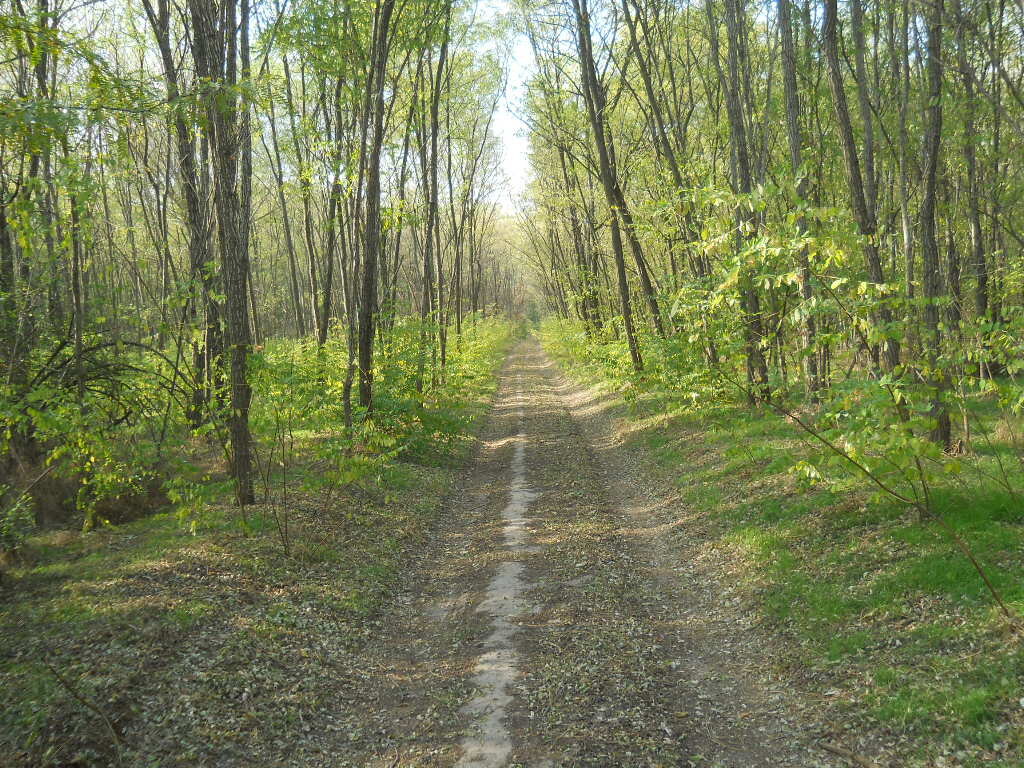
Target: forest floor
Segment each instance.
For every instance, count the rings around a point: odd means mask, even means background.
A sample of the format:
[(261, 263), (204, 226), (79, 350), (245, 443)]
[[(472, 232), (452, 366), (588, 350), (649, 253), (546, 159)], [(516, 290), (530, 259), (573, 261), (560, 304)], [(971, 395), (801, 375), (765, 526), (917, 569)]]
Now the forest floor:
[(450, 765), (799, 766), (864, 765), (865, 740), (821, 719), (821, 700), (804, 695), (775, 665), (776, 651), (721, 580), (728, 575), (700, 559), (701, 535), (675, 493), (653, 479), (617, 439), (619, 424), (605, 409), (613, 398), (600, 399), (567, 381), (534, 341), (518, 345), (507, 362), (477, 456), (422, 559), (410, 573), (401, 598), (382, 620), (379, 642), (366, 649), (364, 683), (350, 693), (358, 701), (353, 718), (367, 736), (352, 744), (351, 765)]
[[(790, 636), (765, 624), (705, 509), (689, 500), (632, 438), (621, 399), (568, 379), (534, 339), (515, 346), (499, 375), (494, 403), (479, 432), (474, 456), (461, 469), (406, 466), (386, 494), (368, 497), (341, 518), (296, 515), (292, 557), (275, 554), (272, 535), (240, 538), (227, 526), (196, 538), (182, 535), (172, 519), (142, 521), (69, 544), (21, 576), (16, 600), (0, 603), (0, 630), (10, 642), (0, 655), (0, 765), (293, 766), (719, 766), (904, 766), (915, 745), (845, 707), (836, 672), (795, 665)], [(961, 765), (956, 756), (921, 765)], [(27, 733), (34, 743), (11, 748)]]
[[(412, 592), (418, 597), (395, 616), (386, 657), (405, 648), (421, 678), (448, 668), (462, 691), (468, 679), (475, 693), (454, 718), (423, 724), (424, 698), (443, 689), (430, 681), (398, 680), (379, 700), (403, 699), (408, 705), (407, 720), (394, 720), (394, 711), (381, 711), (397, 765), (506, 765), (820, 766), (845, 764), (822, 744), (853, 755), (864, 747), (857, 739), (815, 719), (821, 703), (802, 697), (772, 663), (773, 650), (719, 581), (720, 574), (694, 560), (701, 547), (698, 530), (684, 531), (691, 514), (678, 506), (678, 494), (659, 486), (617, 439), (618, 423), (604, 408), (613, 398), (599, 399), (569, 382), (535, 342), (524, 342), (510, 355), (475, 468), (467, 475), (433, 559)], [(686, 543), (681, 549), (666, 546), (666, 537)], [(503, 717), (478, 716), (496, 708)]]

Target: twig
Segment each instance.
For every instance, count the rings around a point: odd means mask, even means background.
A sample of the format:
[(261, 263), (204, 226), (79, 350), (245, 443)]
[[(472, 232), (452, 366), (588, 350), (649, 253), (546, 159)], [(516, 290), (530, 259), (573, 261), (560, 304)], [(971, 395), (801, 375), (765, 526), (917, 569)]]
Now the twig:
[(863, 768), (877, 768), (876, 764), (864, 757), (845, 748), (838, 745), (827, 742), (819, 742), (818, 744), (823, 750), (844, 758), (857, 765)]
[(63, 675), (44, 657), (43, 662), (49, 671), (74, 699), (101, 718), (110, 734), (115, 746), (115, 753), (117, 757), (118, 765), (123, 765), (122, 752), (124, 744), (109, 718), (98, 706), (81, 695)]
[[(846, 461), (888, 496), (917, 510), (922, 519), (934, 520), (972, 565), (1003, 614), (1013, 631), (1020, 629), (1017, 619), (1010, 610), (997, 589), (967, 543), (932, 505), (926, 476), (919, 456), (914, 456), (914, 463), (921, 486), (923, 500), (916, 497), (916, 487), (911, 483), (916, 498), (908, 498), (886, 483), (866, 466), (811, 425), (805, 422), (794, 412), (769, 397), (760, 399), (763, 404), (794, 423), (802, 430), (821, 443), (829, 450)], [(730, 375), (720, 366), (713, 366), (714, 370), (726, 381), (750, 397), (754, 395), (752, 391)], [(904, 407), (891, 389), (886, 387), (904, 424), (909, 420)]]

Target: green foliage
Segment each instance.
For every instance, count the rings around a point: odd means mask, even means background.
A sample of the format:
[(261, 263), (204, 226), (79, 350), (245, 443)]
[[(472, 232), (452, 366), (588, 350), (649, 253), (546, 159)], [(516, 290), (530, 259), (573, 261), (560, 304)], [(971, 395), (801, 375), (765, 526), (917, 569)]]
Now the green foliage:
[[(168, 360), (143, 348), (131, 348), (90, 340), (79, 364), (66, 341), (49, 345), (43, 340), (31, 362), (32, 386), (24, 387), (7, 386), (0, 394), (0, 410), (4, 415), (6, 428), (2, 436), (1, 451), (27, 466), (27, 471), (48, 475), (70, 491), (65, 499), (42, 498), (34, 491), (31, 507), (44, 503), (51, 508), (37, 510), (41, 518), (52, 519), (70, 517), (89, 530), (110, 520), (125, 520), (146, 512), (144, 499), (157, 487), (165, 463), (167, 442), (184, 437), (178, 401), (182, 393), (170, 387), (171, 377)], [(83, 386), (61, 386), (62, 379), (82, 376)]]
[[(236, 696), (224, 696), (224, 687), (237, 684), (237, 671), (223, 669), (223, 657), (277, 660), (286, 648), (293, 659), (307, 659), (311, 626), (344, 653), (373, 636), (373, 623), (413, 548), (419, 547), (452, 482), (454, 461), (462, 456), (473, 420), (484, 412), (513, 329), (505, 320), (468, 318), (461, 338), (452, 337), (444, 376), (427, 374), (422, 395), (414, 386), (420, 334), (418, 324), (396, 327), (377, 371), (378, 404), (371, 420), (356, 408), (351, 429), (346, 428), (342, 402), (347, 356), (343, 335), (333, 335), (321, 351), (312, 342), (276, 340), (252, 360), (254, 438), (267, 493), (242, 521), (230, 502), (230, 484), (211, 465), (210, 431), (196, 438), (184, 427), (181, 407), (171, 409), (172, 432), (193, 450), (168, 463), (166, 490), (171, 512), (81, 533), (36, 531), (23, 541), (26, 552), (5, 575), (5, 588), (20, 598), (0, 603), (0, 632), (20, 654), (0, 661), (0, 749), (35, 764), (47, 750), (92, 749), (96, 722), (35, 658), (52, 658), (84, 694), (108, 707), (121, 694), (151, 705), (170, 691), (178, 701), (182, 662), (194, 648), (223, 643), (221, 653), (201, 655), (204, 673), (188, 681), (188, 695), (204, 700), (201, 729), (190, 722), (181, 727), (204, 735), (239, 714)], [(277, 508), (287, 516), (289, 543), (285, 558), (274, 534), (282, 532), (270, 509)], [(275, 717), (283, 705), (291, 719), (315, 704), (272, 700)], [(117, 438), (136, 434), (130, 429), (109, 433), (109, 456), (123, 457)], [(145, 375), (123, 378), (122, 397), (133, 388), (146, 390)], [(63, 660), (103, 658), (103, 666), (79, 665)], [(224, 634), (221, 619), (230, 610), (232, 630)], [(77, 442), (55, 461), (70, 463)], [(147, 658), (147, 674), (139, 678), (137, 659)], [(196, 573), (218, 573), (225, 578), (197, 578)], [(53, 429), (76, 422), (53, 420)], [(61, 728), (54, 727), (54, 712), (60, 713)], [(132, 441), (145, 449), (141, 432)], [(451, 405), (456, 415), (441, 414)]]
[(345, 414), (346, 377), (357, 375), (354, 367), (350, 368), (343, 334), (335, 332), (319, 350), (311, 342), (273, 341), (262, 354), (254, 358), (250, 367), (256, 402), (251, 415), (253, 431), (270, 466), (265, 469), (279, 478), (296, 460), (295, 451), (302, 450), (323, 469), (302, 479), (306, 490), (344, 487), (380, 477), (390, 463), (402, 457), (430, 460), (431, 453), (442, 456), (466, 434), (471, 418), (479, 412), (480, 399), (491, 385), (493, 370), (512, 334), (505, 320), (485, 320), (467, 324), (461, 337), (453, 339), (444, 370), (428, 371), (422, 393), (415, 386), (422, 334), (419, 321), (402, 319), (392, 328), (376, 358), (373, 413), (368, 414), (355, 403), (355, 381), (351, 381), (352, 413)]
[(179, 524), (194, 535), (204, 521), (211, 506), (229, 495), (231, 488), (230, 481), (213, 481), (207, 476), (198, 480), (194, 479), (188, 474), (178, 474), (170, 477), (165, 483), (165, 490)]
[[(1024, 745), (1005, 729), (1021, 706), (1014, 684), (1024, 673), (1024, 655), (976, 570), (935, 520), (908, 513), (908, 505), (879, 490), (861, 472), (782, 415), (745, 405), (736, 389), (721, 381), (692, 389), (686, 358), (661, 357), (661, 347), (645, 338), (648, 368), (669, 372), (648, 378), (623, 374), (613, 361), (623, 355), (624, 341), (587, 339), (579, 324), (548, 321), (544, 326), (544, 343), (578, 375), (616, 391), (631, 387), (629, 449), (650, 452), (709, 532), (710, 542), (732, 566), (736, 589), (773, 628), (789, 637), (793, 663), (816, 670), (841, 696), (850, 718), (868, 715), (888, 726), (910, 732), (921, 743), (976, 755), (1001, 743), (1008, 754), (1018, 754)], [(921, 435), (930, 425), (925, 404), (914, 401), (914, 389), (885, 378), (859, 380), (850, 378), (813, 412), (798, 402), (788, 406), (899, 493), (922, 493), (920, 461), (934, 512), (967, 543), (1015, 616), (1024, 615), (1024, 590), (1018, 554), (1024, 545), (1018, 496), (1021, 416), (1009, 407), (1017, 391), (1014, 383), (999, 379), (950, 404), (964, 407), (974, 427), (974, 453), (950, 457)], [(982, 756), (964, 765), (989, 764)], [(900, 416), (897, 404), (907, 408), (907, 421)], [(679, 385), (670, 374), (674, 368), (680, 371)]]
[(13, 552), (18, 550), (33, 531), (35, 522), (29, 497), (24, 493), (15, 495), (11, 488), (7, 486), (0, 485), (0, 499), (5, 499), (5, 506), (0, 512), (0, 552)]
[[(35, 517), (53, 520), (63, 518), (87, 530), (147, 514), (170, 505), (183, 526), (195, 533), (208, 509), (224, 498), (229, 484), (223, 476), (209, 470), (217, 441), (224, 433), (218, 408), (195, 429), (188, 427), (184, 387), (188, 374), (176, 375), (168, 358), (151, 350), (98, 343), (88, 347), (83, 370), (88, 382), (83, 399), (75, 387), (51, 386), (50, 380), (77, 370), (68, 345), (59, 343), (52, 353), (40, 348), (35, 386), (23, 392), (10, 388), (0, 406), (6, 417), (5, 451), (14, 451), (30, 434), (39, 467), (71, 492), (65, 498), (21, 496), (22, 490), (5, 489), (5, 497), (19, 499), (4, 515), (3, 547), (14, 548), (33, 529)], [(375, 409), (371, 417), (354, 405), (346, 427), (345, 380), (348, 363), (344, 335), (335, 332), (321, 350), (311, 341), (276, 340), (250, 358), (249, 369), (255, 396), (251, 423), (267, 494), (291, 464), (313, 460), (321, 470), (295, 478), (305, 490), (339, 489), (381, 479), (395, 460), (406, 455), (426, 461), (442, 461), (462, 439), (492, 380), (492, 371), (513, 331), (504, 321), (468, 319), (464, 334), (453, 340), (444, 372), (429, 372), (422, 394), (414, 386), (421, 332), (417, 321), (399, 321), (377, 358)]]

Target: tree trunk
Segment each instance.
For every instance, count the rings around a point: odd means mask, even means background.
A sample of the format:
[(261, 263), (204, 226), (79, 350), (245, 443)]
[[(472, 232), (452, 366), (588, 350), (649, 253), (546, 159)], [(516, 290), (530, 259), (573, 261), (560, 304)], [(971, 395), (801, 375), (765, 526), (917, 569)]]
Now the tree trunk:
[(388, 54), (390, 26), (395, 0), (384, 0), (376, 6), (370, 73), (367, 89), (367, 107), (371, 109), (372, 130), (369, 143), (365, 150), (368, 154), (365, 227), (365, 242), (362, 267), (361, 296), (359, 306), (359, 328), (358, 351), (360, 404), (368, 410), (372, 410), (374, 325), (377, 311), (377, 283), (379, 254), (381, 249), (380, 174), (380, 159), (384, 136), (384, 85)]
[(927, 33), (927, 56), (926, 63), (927, 81), (925, 121), (922, 201), (921, 206), (922, 284), (925, 303), (923, 343), (927, 368), (926, 375), (933, 390), (930, 414), (934, 422), (930, 438), (948, 448), (950, 444), (951, 432), (950, 417), (942, 398), (943, 391), (948, 388), (948, 381), (940, 366), (939, 300), (943, 293), (939, 262), (935, 215), (937, 191), (937, 175), (941, 145), (942, 121), (942, 80), (943, 76), (942, 51), (943, 15), (942, 0), (932, 0), (926, 13)]
[[(238, 47), (248, 45), (247, 37), (238, 33), (247, 29), (248, 0), (241, 0), (240, 10), (235, 0), (226, 0), (222, 9), (212, 0), (187, 0), (194, 33), (193, 52), (198, 76), (209, 80), (205, 98), (206, 114), (210, 133), (214, 179), (214, 203), (217, 214), (219, 246), (225, 303), (225, 341), (228, 351), (229, 412), (228, 417), (232, 475), (235, 481), (237, 502), (242, 506), (255, 500), (251, 461), (251, 439), (248, 416), (252, 393), (247, 376), (247, 359), (251, 346), (247, 291), (248, 263), (247, 239), (241, 228), (247, 225), (240, 186), (244, 189), (245, 180), (240, 180), (240, 156), (245, 146), (242, 135), (244, 120), (241, 114), (236, 93), (238, 82)], [(237, 21), (241, 10), (242, 24)]]
[[(869, 208), (869, 199), (866, 195), (864, 178), (862, 174), (846, 97), (838, 51), (837, 30), (837, 0), (825, 0), (825, 10), (822, 37), (840, 140), (842, 146), (852, 209), (860, 234), (865, 238), (864, 253), (869, 279), (877, 285), (884, 284), (884, 274), (877, 244), (877, 225), (873, 209)], [(875, 313), (876, 326), (881, 326), (881, 331), (886, 340), (882, 343), (884, 368), (893, 371), (899, 364), (899, 343), (894, 339), (889, 338), (892, 315), (888, 307), (880, 306)], [(872, 356), (878, 360), (877, 345), (872, 346)]]
[(289, 284), (295, 321), (295, 328), (298, 339), (304, 337), (306, 333), (305, 316), (303, 311), (301, 293), (298, 274), (298, 265), (285, 191), (283, 167), (276, 125), (276, 118), (273, 99), (269, 99), (269, 122), (271, 130), (271, 143), (274, 172), (276, 176), (278, 199), (282, 214), (282, 224), (289, 267)]
[[(965, 101), (963, 109), (964, 132), (962, 149), (967, 179), (967, 206), (969, 230), (970, 266), (975, 278), (974, 303), (977, 323), (982, 324), (988, 320), (988, 269), (980, 213), (981, 209), (976, 152), (978, 138), (975, 120), (976, 109), (975, 72), (968, 53), (966, 38), (966, 21), (963, 16), (961, 0), (952, 0), (956, 23), (957, 59), (964, 91)], [(979, 375), (986, 376), (986, 367), (983, 359), (979, 366)], [(982, 330), (981, 353), (984, 358), (985, 334)]]
[[(797, 192), (802, 201), (807, 195), (807, 183), (802, 161), (802, 146), (803, 140), (800, 124), (800, 105), (796, 74), (796, 60), (790, 4), (792, 0), (778, 0), (779, 20), (782, 43), (782, 60), (788, 136), (791, 165), (797, 184)], [(807, 306), (803, 330), (804, 363), (809, 399), (816, 403), (821, 385), (819, 378), (815, 347), (816, 343), (816, 320), (810, 304), (813, 298), (808, 251), (803, 247), (796, 257), (800, 271), (800, 296)], [(802, 216), (797, 223), (800, 233), (806, 232), (806, 223)]]
[[(599, 159), (600, 175), (610, 213), (612, 244), (626, 336), (634, 369), (639, 373), (643, 368), (643, 363), (636, 337), (634, 328), (619, 220), (619, 198), (615, 185), (614, 170), (605, 134), (605, 102), (602, 83), (597, 82), (596, 67), (592, 56), (590, 26), (587, 0), (572, 0), (576, 15), (577, 37), (577, 49), (580, 56), (581, 74), (588, 115), (595, 141)], [(652, 317), (658, 317), (655, 302)]]
[[(742, 42), (740, 19), (743, 10), (735, 0), (725, 0), (725, 22), (730, 41), (727, 57), (728, 73), (721, 69), (717, 22), (714, 17), (712, 3), (708, 0), (706, 8), (708, 17), (712, 56), (725, 95), (732, 147), (734, 191), (747, 196), (752, 192), (752, 178), (746, 132), (746, 121), (742, 105), (739, 74)], [(747, 268), (741, 268), (738, 283), (741, 307), (743, 311), (747, 377), (750, 388), (750, 400), (766, 400), (770, 398), (769, 375), (763, 347), (765, 334), (758, 295)], [(752, 233), (755, 221), (749, 206), (742, 202), (735, 211), (737, 251), (741, 246), (744, 238)]]

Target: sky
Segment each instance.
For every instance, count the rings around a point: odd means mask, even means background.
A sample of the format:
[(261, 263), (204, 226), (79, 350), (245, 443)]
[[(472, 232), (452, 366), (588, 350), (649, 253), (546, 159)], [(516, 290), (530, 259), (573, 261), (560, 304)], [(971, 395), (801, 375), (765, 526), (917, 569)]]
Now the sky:
[[(528, 41), (524, 34), (518, 34), (509, 41), (510, 48), (506, 62), (507, 88), (494, 117), (494, 133), (501, 141), (502, 155), (502, 168), (509, 182), (502, 186), (498, 201), (506, 213), (511, 214), (520, 209), (529, 178), (529, 145), (526, 136), (526, 127), (519, 116), (527, 82), (534, 68), (533, 55)], [(506, 0), (494, 0), (481, 4), (497, 13), (512, 13), (511, 3)]]

